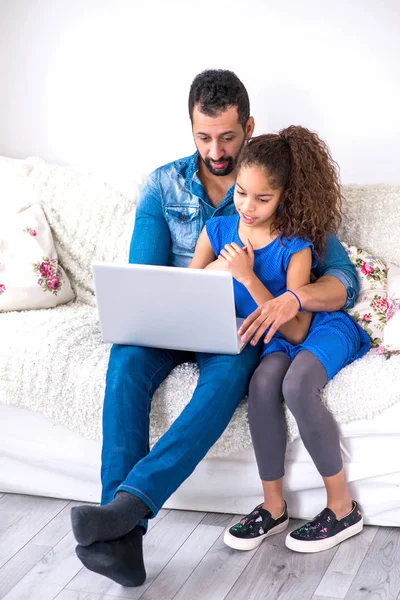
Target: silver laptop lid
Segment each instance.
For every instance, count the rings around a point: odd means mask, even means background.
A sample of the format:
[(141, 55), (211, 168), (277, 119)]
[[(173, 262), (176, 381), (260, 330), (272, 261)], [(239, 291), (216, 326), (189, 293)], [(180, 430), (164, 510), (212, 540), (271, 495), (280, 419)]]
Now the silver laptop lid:
[(232, 277), (228, 272), (195, 269), (141, 265), (124, 265), (94, 264), (93, 268), (100, 321), (104, 341), (113, 343), (216, 353), (235, 354), (239, 353)]

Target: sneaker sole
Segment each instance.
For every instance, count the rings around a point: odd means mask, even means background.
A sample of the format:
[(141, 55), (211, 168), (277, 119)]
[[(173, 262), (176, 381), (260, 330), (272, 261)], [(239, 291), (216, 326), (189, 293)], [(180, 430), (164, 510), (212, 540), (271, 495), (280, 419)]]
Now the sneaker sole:
[(285, 544), (290, 549), (296, 552), (305, 553), (314, 553), (327, 550), (333, 547), (351, 537), (361, 532), (363, 528), (363, 518), (360, 521), (332, 537), (322, 540), (302, 541), (291, 537), (290, 532), (286, 537)]
[(238, 538), (229, 533), (229, 529), (225, 531), (224, 539), (224, 543), (228, 546), (234, 549), (243, 551), (252, 550), (258, 547), (266, 538), (271, 536), (282, 532), (286, 530), (289, 524), (289, 517), (287, 520), (281, 523), (269, 531), (265, 534), (253, 539), (248, 539)]

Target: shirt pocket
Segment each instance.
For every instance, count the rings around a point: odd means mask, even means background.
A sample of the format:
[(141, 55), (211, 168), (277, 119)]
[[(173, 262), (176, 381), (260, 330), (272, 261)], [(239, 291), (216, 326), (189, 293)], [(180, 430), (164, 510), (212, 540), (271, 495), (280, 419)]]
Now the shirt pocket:
[(165, 214), (167, 223), (170, 230), (172, 249), (173, 252), (193, 252), (195, 248), (200, 232), (201, 223), (199, 207), (187, 206), (170, 205), (165, 207)]

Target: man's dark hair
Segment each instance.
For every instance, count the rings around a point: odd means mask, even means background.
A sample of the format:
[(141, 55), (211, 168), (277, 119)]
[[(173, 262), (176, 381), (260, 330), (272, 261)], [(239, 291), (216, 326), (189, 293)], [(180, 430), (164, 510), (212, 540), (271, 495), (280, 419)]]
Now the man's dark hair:
[(250, 114), (250, 105), (247, 91), (240, 79), (232, 71), (220, 70), (206, 70), (195, 77), (190, 88), (188, 104), (190, 118), (193, 124), (193, 110), (195, 105), (199, 104), (199, 111), (213, 118), (219, 115), (233, 105), (237, 107), (239, 121), (244, 129)]

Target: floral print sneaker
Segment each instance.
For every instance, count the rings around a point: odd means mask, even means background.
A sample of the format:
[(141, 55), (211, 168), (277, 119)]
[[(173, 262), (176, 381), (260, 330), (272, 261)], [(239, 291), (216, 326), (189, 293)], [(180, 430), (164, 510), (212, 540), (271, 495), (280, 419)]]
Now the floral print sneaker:
[(273, 519), (269, 511), (262, 508), (262, 503), (258, 506), (250, 513), (226, 531), (224, 537), (225, 544), (232, 548), (239, 550), (251, 550), (256, 548), (262, 543), (265, 538), (284, 531), (288, 527), (289, 521), (286, 502), (283, 514), (277, 520)]
[(357, 502), (353, 501), (353, 508), (351, 512), (338, 521), (332, 510), (326, 508), (311, 521), (307, 523), (303, 526), (289, 533), (286, 538), (286, 546), (292, 550), (305, 553), (320, 552), (331, 548), (340, 543), (348, 538), (361, 532), (363, 528), (363, 518), (359, 508)]

